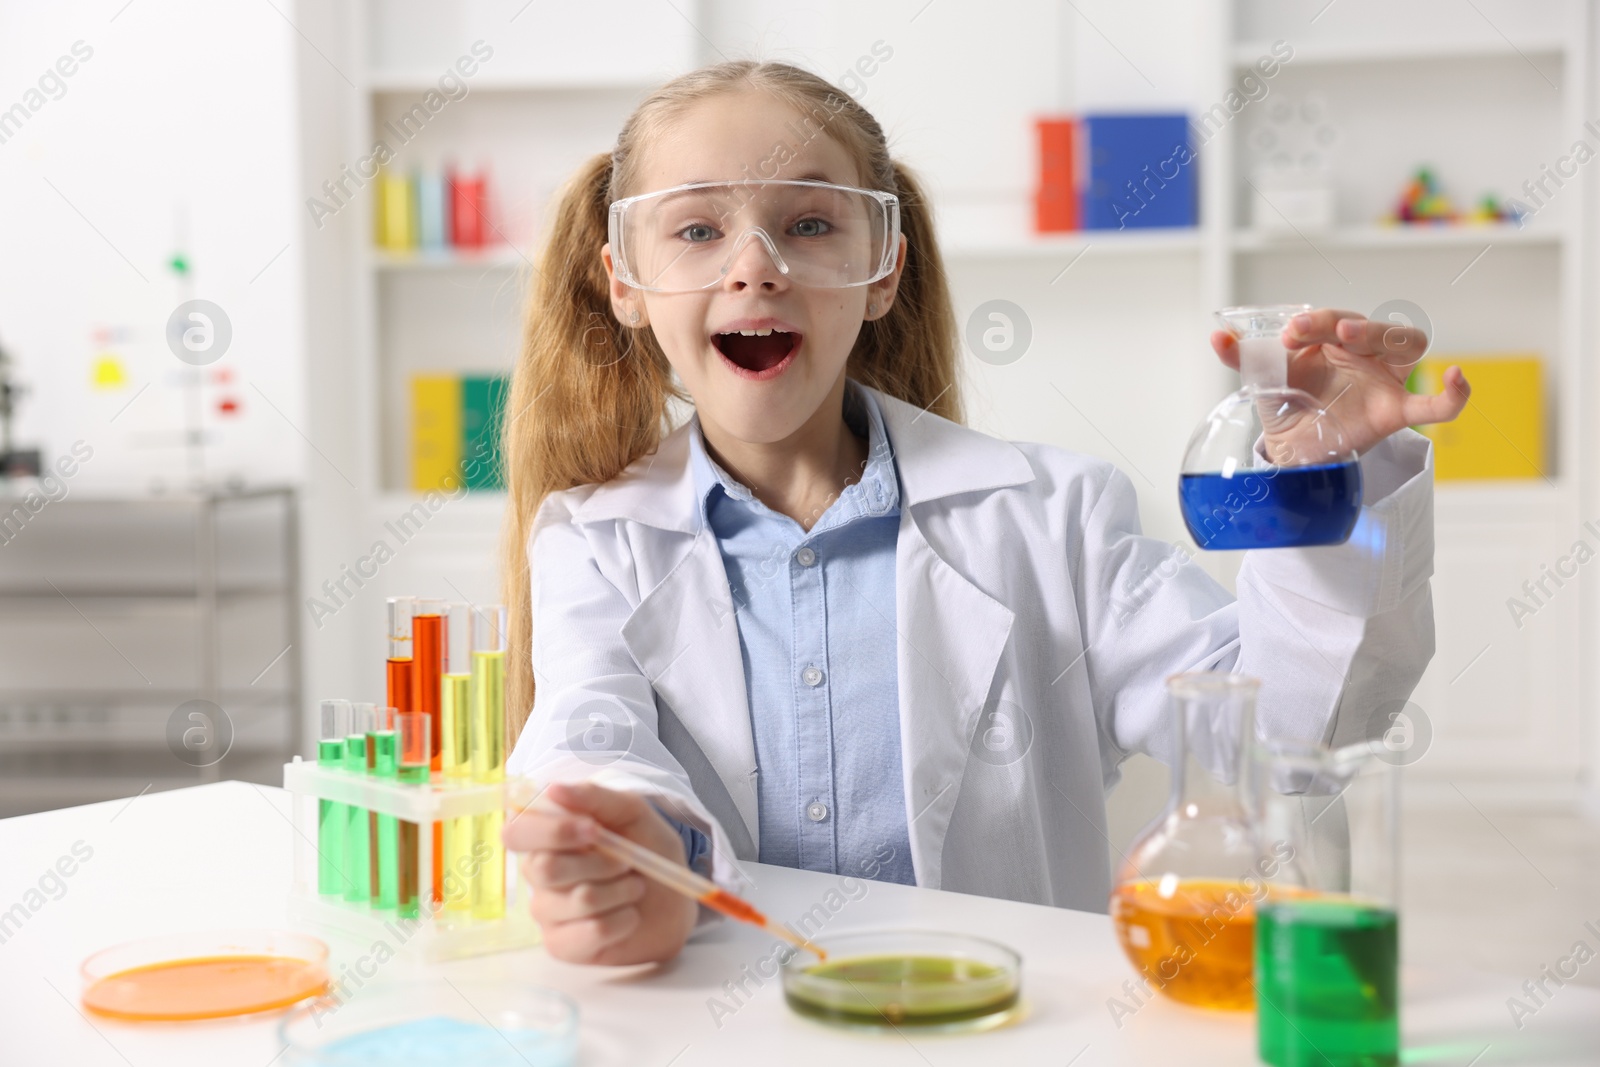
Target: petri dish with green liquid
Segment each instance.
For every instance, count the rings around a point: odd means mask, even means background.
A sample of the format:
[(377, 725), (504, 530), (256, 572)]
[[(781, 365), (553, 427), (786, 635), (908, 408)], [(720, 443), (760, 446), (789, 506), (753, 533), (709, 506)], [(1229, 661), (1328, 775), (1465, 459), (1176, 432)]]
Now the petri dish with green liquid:
[(829, 954), (821, 963), (809, 954), (796, 953), (783, 965), (782, 982), (786, 1002), (796, 1014), (834, 1026), (871, 1030), (903, 1029), (924, 1032), (970, 1032), (998, 1027), (1016, 1017), (1020, 1009), (1020, 955), (997, 942), (955, 933), (914, 930), (842, 932), (817, 943)]

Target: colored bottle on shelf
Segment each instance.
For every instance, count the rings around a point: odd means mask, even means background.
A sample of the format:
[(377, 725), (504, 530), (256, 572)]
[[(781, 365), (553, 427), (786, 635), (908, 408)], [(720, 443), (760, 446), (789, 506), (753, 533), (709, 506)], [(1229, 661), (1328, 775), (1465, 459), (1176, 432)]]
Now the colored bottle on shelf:
[[(441, 600), (422, 599), (417, 601), (412, 622), (414, 673), (413, 711), (426, 716), (429, 729), (429, 752), (433, 754), (431, 770), (438, 771), (441, 748), (440, 727), (441, 681), (446, 653), (444, 619), (449, 604)], [(440, 903), (443, 864), (442, 823), (431, 823), (432, 845), (432, 869), (429, 873), (429, 890), (434, 904)]]
[[(505, 701), (506, 609), (502, 604), (477, 607), (473, 613), (470, 687), (472, 710), (469, 739), (473, 783), (495, 785), (504, 781), (505, 743)], [(479, 862), (471, 884), (472, 915), (476, 919), (500, 919), (505, 913), (505, 854), (501, 834), (504, 814), (498, 811), (473, 816), (473, 855)]]
[[(449, 605), (446, 621), (445, 643), (446, 663), (441, 682), (439, 771), (442, 782), (447, 785), (467, 785), (472, 777), (470, 733), (472, 711), (471, 700), (471, 607), (460, 603)], [(473, 858), (473, 828), (471, 815), (444, 821), (442, 844), (444, 870), (441, 884), (444, 912), (459, 918), (471, 914), (471, 879), (476, 864)]]
[[(364, 808), (353, 805), (348, 807), (349, 819), (346, 838), (345, 896), (346, 902), (366, 904), (370, 901), (372, 882), (372, 828), (375, 821), (375, 814)], [(375, 704), (357, 703), (351, 706), (350, 732), (347, 737), (344, 769), (353, 774), (366, 774), (368, 770), (368, 735), (375, 717)]]
[(445, 179), (449, 189), (451, 244), (459, 248), (482, 248), (488, 241), (487, 235), (491, 232), (488, 216), (487, 179), (486, 171), (481, 169), (475, 172), (452, 170)]
[[(346, 838), (350, 817), (348, 805), (323, 799), (318, 801), (318, 890), (322, 895), (343, 896), (345, 892)], [(320, 706), (320, 725), (317, 763), (322, 768), (336, 770), (343, 768), (350, 726), (350, 704), (343, 700), (324, 700)]]

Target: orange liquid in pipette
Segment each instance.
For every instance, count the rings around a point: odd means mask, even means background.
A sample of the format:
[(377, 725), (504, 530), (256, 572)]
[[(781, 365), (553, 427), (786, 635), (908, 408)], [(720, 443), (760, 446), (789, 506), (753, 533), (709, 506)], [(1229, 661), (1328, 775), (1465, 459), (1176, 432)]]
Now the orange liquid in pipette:
[[(745, 901), (721, 889), (717, 889), (697, 899), (702, 903), (731, 918), (753, 924), (769, 930), (774, 929), (765, 915)], [(798, 944), (817, 955), (820, 962), (827, 959), (825, 951), (808, 940), (795, 935), (789, 937), (786, 933), (785, 939)]]
[(82, 994), (83, 1007), (101, 1015), (132, 1020), (190, 1020), (240, 1015), (284, 1008), (323, 991), (329, 983), (325, 967), (302, 959), (269, 955), (237, 955), (173, 960), (120, 972), (95, 981)]

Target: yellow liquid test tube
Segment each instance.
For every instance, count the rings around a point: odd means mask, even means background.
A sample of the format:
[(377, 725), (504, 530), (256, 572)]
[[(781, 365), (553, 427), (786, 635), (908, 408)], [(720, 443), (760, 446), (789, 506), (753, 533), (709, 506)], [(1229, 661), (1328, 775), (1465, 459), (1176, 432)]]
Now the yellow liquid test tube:
[[(472, 779), (475, 784), (496, 784), (504, 781), (505, 743), (505, 701), (504, 686), (507, 614), (503, 604), (477, 607), (473, 613), (470, 682), (472, 711), (469, 739)], [(504, 917), (505, 899), (505, 854), (501, 834), (504, 813), (499, 810), (473, 816), (473, 855), (478, 865), (471, 883), (472, 916), (482, 921)]]
[[(448, 606), (445, 619), (444, 648), (445, 669), (441, 677), (439, 778), (448, 786), (469, 784), (472, 776), (470, 736), (472, 710), (470, 665), (471, 607), (459, 603)], [(471, 915), (471, 881), (477, 864), (473, 857), (473, 825), (471, 815), (444, 821), (442, 892), (444, 913), (456, 919)]]

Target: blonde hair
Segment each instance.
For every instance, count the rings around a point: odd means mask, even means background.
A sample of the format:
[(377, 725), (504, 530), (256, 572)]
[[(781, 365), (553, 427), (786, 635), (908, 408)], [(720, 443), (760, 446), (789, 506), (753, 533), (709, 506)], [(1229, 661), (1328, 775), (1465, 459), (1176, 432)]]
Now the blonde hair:
[(501, 438), (508, 505), (502, 544), (502, 581), (508, 612), (507, 741), (514, 745), (532, 708), (535, 687), (531, 661), (532, 613), (527, 541), (534, 517), (550, 492), (610, 480), (638, 458), (653, 452), (670, 429), (668, 399), (689, 400), (674, 386), (670, 364), (651, 331), (623, 326), (613, 314), (600, 248), (606, 241), (609, 203), (634, 191), (641, 154), (672, 122), (694, 104), (720, 93), (760, 89), (789, 104), (843, 147), (855, 162), (864, 187), (897, 193), (908, 249), (895, 299), (884, 317), (865, 321), (847, 363), (849, 377), (956, 422), (963, 418), (956, 375), (958, 331), (928, 203), (910, 170), (890, 157), (883, 130), (870, 113), (825, 79), (788, 64), (744, 60), (707, 66), (679, 76), (651, 93), (625, 122), (612, 152), (597, 154), (582, 165), (556, 196), (527, 307), (521, 351), (512, 375)]

